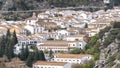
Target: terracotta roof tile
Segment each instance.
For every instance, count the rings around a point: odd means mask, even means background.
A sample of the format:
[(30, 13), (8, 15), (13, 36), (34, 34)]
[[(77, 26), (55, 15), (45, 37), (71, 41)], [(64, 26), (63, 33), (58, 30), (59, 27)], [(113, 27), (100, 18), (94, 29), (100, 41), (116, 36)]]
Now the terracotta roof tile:
[(38, 61), (33, 65), (42, 65), (55, 66), (63, 66), (67, 63), (65, 62), (52, 62), (42, 61)]

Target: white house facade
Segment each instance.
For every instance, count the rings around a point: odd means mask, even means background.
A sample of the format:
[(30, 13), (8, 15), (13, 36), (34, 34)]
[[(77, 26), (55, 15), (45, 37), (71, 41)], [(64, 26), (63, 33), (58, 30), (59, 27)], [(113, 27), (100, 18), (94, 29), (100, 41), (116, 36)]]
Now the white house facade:
[(37, 46), (37, 48), (40, 50), (44, 50), (42, 51), (49, 50), (47, 51), (51, 50), (55, 53), (63, 51), (66, 52), (72, 49), (77, 48), (83, 49), (85, 47), (86, 43), (82, 41), (64, 41), (50, 40), (52, 41), (47, 41), (39, 43)]
[(55, 57), (50, 61), (61, 62), (67, 62), (73, 64), (73, 63), (78, 64), (82, 64), (90, 60), (92, 60), (93, 56), (92, 58), (92, 55), (80, 54), (57, 54), (53, 56)]
[(33, 64), (33, 68), (71, 68), (71, 64), (64, 62), (53, 62), (41, 61), (37, 61), (37, 62)]

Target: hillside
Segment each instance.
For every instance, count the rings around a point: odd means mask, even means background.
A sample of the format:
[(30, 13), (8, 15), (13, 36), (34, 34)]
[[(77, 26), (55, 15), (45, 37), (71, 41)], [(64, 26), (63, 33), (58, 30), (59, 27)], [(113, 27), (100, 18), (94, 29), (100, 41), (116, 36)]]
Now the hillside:
[[(0, 0), (0, 11), (18, 11), (33, 10), (40, 10), (45, 9), (52, 8), (56, 7), (54, 8), (61, 7), (59, 8), (74, 7), (88, 6), (91, 7), (89, 6), (94, 6), (98, 7), (97, 9), (98, 11), (99, 7), (104, 7), (105, 5), (103, 2), (103, 0)], [(8, 12), (10, 13), (6, 12), (2, 13), (4, 12), (0, 13), (0, 18), (2, 18), (8, 20), (23, 20), (25, 18), (29, 17), (31, 13), (26, 12), (16, 13)], [(110, 5), (106, 5), (109, 6), (111, 6), (109, 7), (113, 6), (113, 2), (116, 6), (120, 5), (120, 0), (111, 0), (111, 1)], [(84, 8), (84, 9), (89, 11), (92, 9), (90, 8)], [(96, 10), (95, 8), (94, 10)]]
[(52, 7), (50, 6), (61, 7), (72, 7), (73, 6), (74, 7), (82, 5), (90, 5), (99, 6), (97, 5), (101, 6), (103, 2), (101, 1), (96, 1), (90, 0), (92, 1), (84, 0), (0, 0), (0, 7), (1, 5), (0, 10), (30, 10), (41, 9), (45, 8), (44, 9)]
[(9, 10), (7, 11), (13, 10), (17, 11), (22, 10), (30, 10), (39, 9), (48, 8), (49, 6), (49, 5), (46, 1), (40, 0), (0, 0), (0, 6), (1, 4), (0, 10)]
[[(55, 7), (59, 7), (63, 8), (68, 7), (77, 7), (81, 5), (85, 5), (86, 6), (90, 5), (99, 6), (103, 5), (103, 2), (101, 1), (98, 2), (96, 1), (93, 2), (93, 0), (90, 1), (84, 0), (85, 1), (81, 0), (0, 0), (0, 10), (3, 11), (20, 11), (35, 10), (39, 10), (51, 8)], [(22, 20), (29, 17), (31, 13), (32, 12), (17, 12), (19, 13), (13, 12), (15, 13), (11, 12), (5, 12), (3, 13), (4, 12), (0, 13), (0, 18), (8, 20)], [(36, 12), (36, 13), (40, 13), (38, 12), (40, 11)]]
[[(85, 54), (90, 54), (94, 56), (94, 59), (91, 61), (87, 63), (82, 65), (78, 64), (73, 66), (73, 68), (120, 68), (120, 22), (114, 22), (110, 25), (112, 26), (109, 26), (102, 30), (95, 36), (91, 37), (91, 38), (87, 44), (84, 50), (81, 50), (80, 53)], [(75, 53), (80, 54), (76, 52), (79, 50), (77, 49), (73, 51), (76, 51), (71, 53)]]
[(102, 45), (98, 48), (100, 49), (99, 54), (99, 60), (97, 60), (95, 64), (95, 68), (120, 68), (120, 22), (114, 22), (110, 28), (109, 26), (109, 30), (108, 28), (105, 32), (101, 32), (101, 34), (104, 33), (101, 37), (100, 39), (99, 37), (99, 41), (101, 44), (99, 45)]

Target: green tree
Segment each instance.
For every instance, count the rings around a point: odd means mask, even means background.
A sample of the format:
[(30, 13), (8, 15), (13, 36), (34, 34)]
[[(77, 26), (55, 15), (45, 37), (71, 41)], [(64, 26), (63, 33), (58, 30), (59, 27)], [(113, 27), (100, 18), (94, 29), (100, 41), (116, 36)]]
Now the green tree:
[(94, 60), (96, 60), (94, 61), (99, 60), (99, 53), (95, 53), (94, 56)]
[(1, 44), (0, 46), (0, 57), (4, 56), (3, 55), (3, 52)]
[(43, 51), (39, 51), (39, 60), (41, 60), (45, 61), (45, 57)]
[(26, 61), (26, 65), (30, 67), (32, 67), (33, 61), (34, 61), (33, 56), (34, 58), (34, 53), (30, 52)]
[(117, 35), (117, 39), (120, 40), (120, 31)]
[(18, 43), (18, 41), (15, 30), (14, 31), (12, 36), (13, 44), (14, 45)]
[(25, 58), (26, 60), (29, 54), (29, 50), (28, 45), (26, 45), (25, 49), (24, 53), (25, 51)]
[(21, 52), (19, 56), (21, 60), (25, 61), (27, 58), (29, 54), (29, 50), (27, 44), (25, 48), (22, 44), (22, 47)]
[(52, 58), (53, 56), (53, 51), (51, 49), (49, 52), (49, 57)]
[[(9, 56), (9, 42), (7, 42), (6, 45), (4, 53), (7, 57)], [(8, 59), (9, 59), (10, 58), (8, 58)]]
[(0, 57), (2, 57), (4, 53), (5, 49), (5, 45), (6, 39), (5, 41), (5, 36), (3, 35), (0, 39)]
[(35, 62), (39, 60), (39, 52), (37, 48), (36, 48), (34, 52), (34, 62)]
[(88, 28), (88, 24), (86, 22), (85, 24), (85, 28)]
[(11, 60), (14, 56), (13, 45), (12, 47), (11, 42), (8, 49), (8, 59)]
[(98, 35), (98, 36), (101, 40), (104, 35), (106, 31), (107, 33), (111, 28), (112, 27), (107, 27), (101, 30), (100, 31)]
[(9, 29), (8, 28), (6, 35), (6, 41), (9, 41), (7, 40), (11, 38), (11, 34)]
[(78, 48), (74, 48), (71, 52), (70, 50), (70, 54), (77, 54), (84, 53), (84, 51), (82, 49)]
[(97, 36), (93, 36), (87, 44), (85, 48), (85, 49), (89, 49), (95, 45), (98, 39), (98, 37)]
[(120, 22), (112, 22), (113, 28), (120, 28)]
[(110, 44), (111, 44), (113, 40), (112, 40), (108, 38), (106, 38), (103, 43), (104, 47), (106, 47)]
[(93, 68), (94, 66), (94, 61), (92, 60), (88, 62), (87, 63), (82, 65), (82, 68)]
[(24, 46), (22, 45), (21, 54), (20, 52), (19, 57), (21, 60), (25, 60), (24, 51)]

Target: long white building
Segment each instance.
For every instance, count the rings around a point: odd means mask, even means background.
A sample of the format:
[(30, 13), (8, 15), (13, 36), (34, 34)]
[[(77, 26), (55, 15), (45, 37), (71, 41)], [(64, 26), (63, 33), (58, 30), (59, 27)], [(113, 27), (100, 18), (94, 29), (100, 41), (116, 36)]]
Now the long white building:
[(51, 41), (46, 41), (38, 44), (37, 47), (39, 50), (44, 50), (42, 51), (47, 50), (49, 50), (47, 51), (52, 50), (53, 52), (57, 52), (56, 53), (60, 51), (64, 51), (65, 52), (71, 49), (75, 48), (79, 48), (83, 49), (85, 45), (82, 45), (84, 44), (80, 41), (63, 41), (59, 40), (55, 41), (57, 40), (53, 40)]
[(53, 56), (55, 57), (50, 61), (61, 62), (67, 62), (73, 64), (73, 63), (78, 64), (82, 64), (88, 61), (93, 59), (92, 55), (84, 54), (57, 54)]
[(71, 68), (71, 64), (64, 62), (53, 62), (41, 61), (37, 61), (37, 62), (33, 64), (33, 68)]

